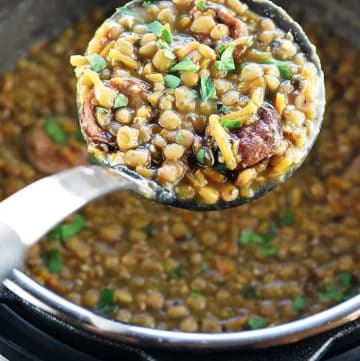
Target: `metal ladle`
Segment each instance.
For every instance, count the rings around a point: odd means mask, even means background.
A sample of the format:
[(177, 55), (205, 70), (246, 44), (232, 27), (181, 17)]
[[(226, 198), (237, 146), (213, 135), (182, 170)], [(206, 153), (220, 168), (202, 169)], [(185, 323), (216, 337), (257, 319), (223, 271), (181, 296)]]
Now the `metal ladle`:
[[(44, 178), (29, 185), (6, 199), (0, 203), (0, 282), (12, 268), (21, 265), (28, 248), (35, 243), (50, 230), (70, 214), (95, 199), (115, 191), (131, 191), (153, 201), (171, 206), (196, 210), (207, 210), (222, 209), (238, 206), (251, 201), (274, 189), (278, 184), (274, 182), (267, 185), (261, 189), (250, 199), (240, 198), (231, 202), (221, 201), (215, 205), (209, 205), (198, 203), (194, 201), (184, 201), (177, 199), (175, 195), (166, 188), (151, 180), (145, 178), (125, 167), (110, 168), (105, 163), (104, 166), (81, 166)], [(302, 29), (284, 10), (268, 0), (242, 0), (253, 10), (257, 13), (274, 19), (278, 26), (286, 32), (290, 31), (298, 44), (309, 60), (315, 64), (319, 74), (321, 85), (316, 118), (314, 122), (314, 133), (308, 144), (308, 148), (304, 157), (309, 153), (320, 130), (323, 117), (325, 102), (324, 77), (315, 48), (310, 42)], [(283, 177), (282, 181), (290, 177), (295, 170), (294, 167)]]

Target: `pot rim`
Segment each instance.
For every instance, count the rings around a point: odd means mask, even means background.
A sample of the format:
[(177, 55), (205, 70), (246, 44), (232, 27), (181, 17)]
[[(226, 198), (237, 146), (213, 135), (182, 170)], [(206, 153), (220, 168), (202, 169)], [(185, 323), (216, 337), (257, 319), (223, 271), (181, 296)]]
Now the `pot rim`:
[(178, 348), (190, 350), (209, 350), (239, 348), (264, 348), (272, 346), (292, 343), (342, 325), (360, 318), (360, 294), (342, 303), (320, 312), (302, 319), (272, 327), (256, 330), (222, 333), (188, 333), (180, 331), (170, 331), (136, 326), (109, 319), (75, 304), (47, 289), (19, 270), (14, 269), (3, 282), (4, 286), (27, 303), (73, 326), (113, 340), (139, 346), (147, 346), (161, 348)]

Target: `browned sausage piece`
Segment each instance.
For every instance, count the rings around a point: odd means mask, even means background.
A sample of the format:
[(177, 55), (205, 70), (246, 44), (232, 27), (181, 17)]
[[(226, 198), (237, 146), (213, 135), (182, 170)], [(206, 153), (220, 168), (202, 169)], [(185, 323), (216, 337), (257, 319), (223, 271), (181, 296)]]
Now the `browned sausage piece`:
[(238, 134), (240, 140), (239, 151), (242, 157), (242, 160), (240, 164), (240, 168), (246, 168), (254, 165), (263, 160), (270, 158), (274, 153), (274, 145), (276, 140), (280, 138), (281, 134), (280, 116), (276, 111), (273, 106), (268, 103), (263, 103), (259, 110), (259, 120), (254, 124), (241, 128)]
[(41, 126), (34, 126), (24, 135), (24, 148), (27, 158), (35, 169), (45, 174), (52, 174), (77, 165), (83, 165), (88, 163), (88, 155), (86, 149), (82, 148), (75, 148), (68, 146), (59, 147), (48, 137)]
[(96, 119), (95, 108), (95, 97), (94, 90), (91, 90), (88, 94), (84, 103), (82, 111), (80, 113), (79, 120), (81, 128), (85, 136), (90, 142), (99, 143), (104, 143), (111, 146), (115, 146), (115, 137), (111, 133), (104, 130), (99, 126)]

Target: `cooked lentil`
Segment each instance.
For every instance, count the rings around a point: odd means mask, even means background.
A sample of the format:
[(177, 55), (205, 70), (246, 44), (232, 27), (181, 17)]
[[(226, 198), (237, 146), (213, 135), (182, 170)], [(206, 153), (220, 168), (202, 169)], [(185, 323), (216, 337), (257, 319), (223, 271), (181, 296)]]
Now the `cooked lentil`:
[[(360, 208), (360, 157), (359, 52), (322, 25), (304, 24), (326, 62), (328, 107), (319, 141), (303, 168), (280, 189), (247, 206), (219, 212), (192, 212), (167, 208), (125, 193), (117, 193), (88, 205), (81, 213), (82, 217), (74, 215), (64, 223), (69, 227), (58, 227), (28, 252), (26, 272), (43, 285), (74, 302), (118, 320), (160, 328), (204, 332), (224, 332), (279, 324), (315, 313), (359, 292), (360, 269), (359, 226)], [(66, 66), (68, 57), (83, 51), (94, 29), (104, 16), (97, 11), (93, 16), (68, 29), (52, 42), (40, 44), (31, 51), (28, 58), (20, 60), (14, 72), (3, 73), (0, 94), (0, 198), (4, 198), (47, 172), (61, 160), (73, 159), (62, 156), (85, 151), (85, 146), (79, 138), (74, 101), (76, 84), (70, 66)], [(57, 120), (66, 134), (67, 142), (54, 145), (49, 159), (48, 149), (38, 153), (37, 158), (30, 157), (22, 133), (33, 128), (41, 130), (42, 138), (51, 141), (42, 126), (50, 115)], [(226, 91), (226, 82), (221, 85)]]
[[(314, 64), (306, 59), (291, 33), (286, 33), (277, 27), (271, 19), (266, 19), (253, 12), (238, 0), (199, 1), (195, 0), (186, 2), (168, 1), (155, 2), (145, 7), (138, 1), (121, 8), (99, 28), (89, 43), (85, 56), (76, 55), (71, 58), (78, 80), (79, 117), (82, 130), (89, 143), (89, 151), (110, 166), (125, 166), (169, 188), (180, 198), (212, 205), (222, 201), (251, 198), (268, 184), (284, 181), (284, 175), (300, 166), (319, 127), (319, 114), (322, 102), (321, 93), (321, 80)], [(221, 191), (224, 185), (236, 187), (230, 194)], [(192, 138), (183, 139), (183, 131), (189, 132)], [(140, 130), (146, 133), (146, 137), (140, 137)]]

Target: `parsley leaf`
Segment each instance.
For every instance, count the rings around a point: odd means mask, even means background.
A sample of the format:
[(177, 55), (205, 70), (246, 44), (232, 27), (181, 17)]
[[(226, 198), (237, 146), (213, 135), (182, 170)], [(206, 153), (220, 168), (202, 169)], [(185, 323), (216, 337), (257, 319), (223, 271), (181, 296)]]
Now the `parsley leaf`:
[(171, 278), (179, 278), (183, 276), (183, 265), (181, 264), (173, 268), (169, 271), (169, 274)]
[(282, 61), (271, 58), (267, 58), (262, 61), (262, 63), (267, 64), (272, 64), (277, 66), (280, 72), (281, 77), (287, 80), (289, 80), (292, 78), (292, 74), (290, 64), (288, 61)]
[(304, 296), (299, 295), (295, 297), (292, 304), (292, 309), (293, 307), (294, 311), (300, 311), (304, 309), (306, 305), (306, 300)]
[(152, 5), (153, 1), (151, 0), (145, 0), (144, 2), (143, 0), (142, 6), (146, 8), (147, 7), (151, 5)]
[(201, 148), (196, 154), (196, 159), (200, 164), (205, 165), (205, 162), (206, 152), (205, 148)]
[(231, 113), (230, 107), (226, 105), (219, 103), (218, 102), (217, 107), (219, 112), (223, 114), (227, 114)]
[(344, 271), (339, 274), (339, 278), (342, 285), (347, 289), (349, 289), (351, 287), (352, 283), (352, 276), (351, 272)]
[(278, 248), (275, 246), (271, 244), (264, 244), (266, 245), (262, 245), (261, 250), (263, 254), (263, 255), (268, 256), (276, 256), (278, 253)]
[(210, 78), (209, 76), (201, 76), (200, 81), (200, 96), (202, 101), (207, 101), (210, 99), (214, 98), (216, 95), (216, 91), (215, 86), (213, 82)]
[(176, 136), (176, 141), (178, 144), (182, 144), (183, 138), (183, 134), (179, 132)]
[(248, 325), (251, 329), (255, 330), (256, 329), (264, 328), (267, 324), (268, 323), (266, 319), (262, 317), (258, 316), (253, 316), (255, 317), (251, 317), (248, 321)]
[(294, 220), (295, 218), (294, 214), (292, 210), (288, 209), (289, 210), (286, 210), (281, 219), (281, 222), (283, 226), (292, 226), (294, 224)]
[(207, 8), (205, 0), (200, 0), (197, 5), (197, 6), (200, 10), (205, 11), (207, 10)]
[(196, 299), (200, 297), (201, 295), (201, 294), (200, 290), (196, 289), (194, 289), (191, 291), (191, 295), (193, 299), (194, 298)]
[(192, 61), (190, 58), (186, 57), (185, 59), (171, 67), (169, 71), (172, 72), (179, 71), (190, 72), (194, 72), (198, 70), (198, 66), (192, 62)]
[(86, 223), (84, 217), (79, 214), (75, 214), (71, 223), (65, 223), (61, 224), (56, 227), (50, 232), (48, 236), (48, 240), (51, 242), (53, 241), (57, 241), (57, 240), (66, 242), (67, 241), (78, 233), (85, 227)]
[(221, 120), (220, 122), (221, 126), (226, 128), (233, 129), (237, 129), (242, 127), (242, 123), (240, 121), (236, 120)]
[(123, 107), (126, 107), (128, 104), (128, 97), (123, 94), (118, 94), (115, 99), (114, 102), (113, 108), (115, 109)]
[(86, 57), (90, 64), (92, 70), (98, 73), (99, 73), (106, 69), (107, 67), (107, 63), (105, 59), (101, 56), (97, 54), (91, 54)]
[(106, 289), (103, 289), (100, 295), (99, 300), (95, 308), (98, 312), (106, 314), (114, 310), (115, 304), (115, 291), (109, 288), (104, 288)]
[(228, 71), (233, 70), (235, 69), (235, 65), (233, 57), (233, 53), (235, 49), (235, 45), (230, 45), (222, 52), (220, 60), (215, 62), (215, 68), (220, 71)]
[(163, 31), (162, 33), (163, 37), (167, 43), (171, 43), (173, 40), (173, 36), (171, 32), (166, 28), (164, 27)]
[(60, 251), (55, 249), (47, 252), (45, 257), (46, 259), (47, 265), (50, 271), (55, 274), (59, 274), (61, 272), (62, 268), (61, 258)]
[(245, 245), (248, 244), (253, 244), (251, 243), (259, 244), (261, 245), (265, 243), (264, 237), (254, 231), (250, 230), (243, 230), (240, 235), (239, 240), (240, 243)]
[(159, 21), (155, 21), (151, 23), (145, 25), (149, 32), (153, 33), (154, 34), (158, 37), (160, 37), (162, 35), (164, 28), (164, 27)]
[(168, 88), (173, 89), (178, 87), (181, 81), (179, 77), (173, 75), (167, 74), (169, 75), (165, 75), (164, 78), (165, 86)]
[(59, 145), (64, 145), (67, 141), (67, 136), (61, 125), (59, 123), (57, 119), (53, 117), (50, 116), (45, 119), (45, 122), (43, 128), (46, 134), (50, 137), (52, 141)]

